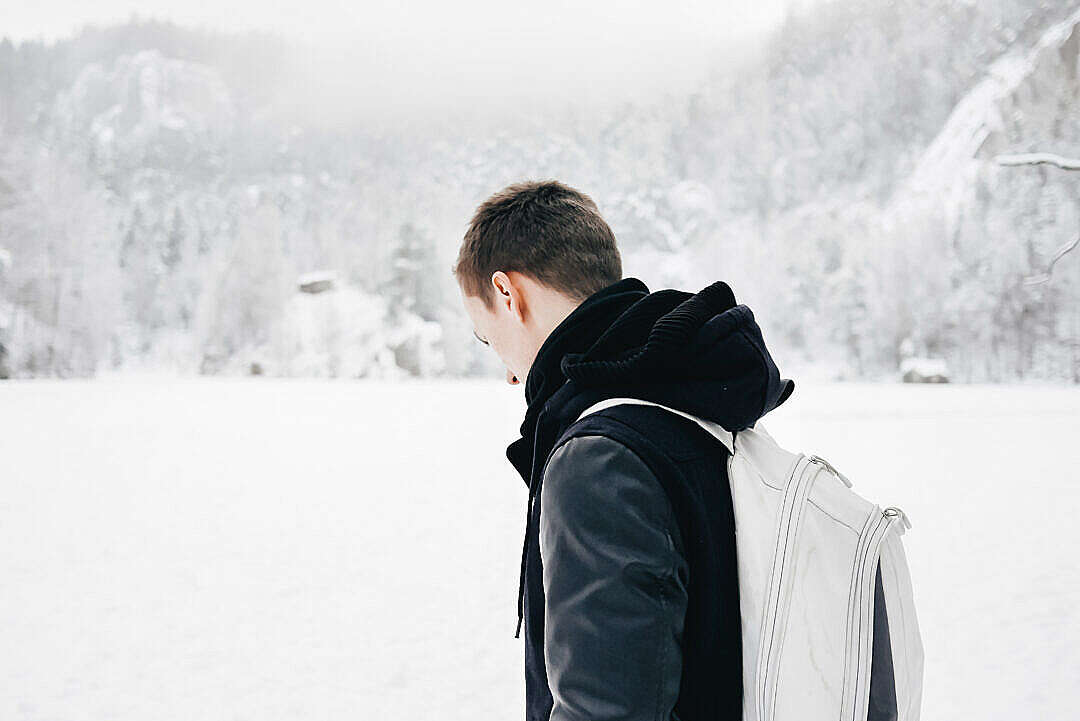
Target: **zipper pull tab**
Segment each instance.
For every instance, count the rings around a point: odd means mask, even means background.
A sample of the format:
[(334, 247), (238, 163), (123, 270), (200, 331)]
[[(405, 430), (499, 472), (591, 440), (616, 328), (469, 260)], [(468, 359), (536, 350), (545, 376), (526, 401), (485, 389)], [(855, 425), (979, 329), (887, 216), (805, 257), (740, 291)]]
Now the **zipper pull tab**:
[(811, 454), (809, 457), (811, 461), (822, 464), (841, 480), (848, 488), (852, 488), (853, 484), (848, 478), (841, 473), (827, 461), (816, 454)]
[(890, 506), (883, 509), (883, 514), (890, 517), (899, 516), (904, 527), (907, 529), (911, 529), (911, 524), (906, 514), (903, 510), (897, 507)]

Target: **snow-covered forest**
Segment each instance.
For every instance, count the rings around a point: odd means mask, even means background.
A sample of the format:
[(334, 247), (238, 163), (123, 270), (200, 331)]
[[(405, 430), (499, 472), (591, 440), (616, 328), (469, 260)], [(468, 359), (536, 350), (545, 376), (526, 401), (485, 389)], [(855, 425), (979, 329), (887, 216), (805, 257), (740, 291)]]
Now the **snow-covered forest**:
[(1048, 380), (1080, 383), (1080, 249), (1063, 253), (1080, 234), (1080, 173), (1051, 165), (1007, 164), (1001, 156), (1038, 152), (1080, 158), (1080, 2), (1020, 0), (853, 0), (817, 3), (791, 12), (763, 45), (735, 63), (718, 62), (697, 89), (587, 114), (569, 104), (482, 129), (433, 119), (395, 125), (366, 123), (362, 112), (334, 119), (305, 103), (303, 47), (268, 33), (225, 34), (148, 20), (88, 29), (59, 42), (0, 41), (0, 377), (83, 376), (152, 368), (200, 374), (363, 377), (460, 376), (500, 373), (495, 357), (472, 338), (450, 269), (471, 212), (490, 192), (521, 178), (556, 177), (593, 195), (621, 242), (625, 272), (658, 286), (697, 290), (718, 278), (730, 282), (739, 301), (751, 305), (786, 373), (819, 366), (833, 379), (895, 379), (911, 358), (939, 359), (958, 381)]

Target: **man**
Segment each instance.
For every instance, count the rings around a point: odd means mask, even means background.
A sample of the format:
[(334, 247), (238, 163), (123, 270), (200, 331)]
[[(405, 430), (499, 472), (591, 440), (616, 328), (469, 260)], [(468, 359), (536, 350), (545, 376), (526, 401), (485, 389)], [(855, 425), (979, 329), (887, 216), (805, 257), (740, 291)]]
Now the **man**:
[(512, 184), (480, 205), (472, 219), (453, 270), (477, 339), (491, 347), (506, 365), (508, 383), (525, 383), (526, 411), (519, 438), (507, 447), (507, 457), (530, 489), (519, 587), (518, 634), (524, 621), (527, 721), (642, 721), (742, 719), (742, 660), (734, 519), (726, 469), (727, 449), (693, 421), (655, 406), (618, 404), (574, 421), (583, 409), (602, 399), (621, 395), (649, 400), (713, 420), (732, 432), (746, 428), (789, 396), (794, 382), (781, 379), (749, 309), (719, 280), (696, 294), (670, 289), (652, 292), (636, 277), (623, 278), (615, 237), (590, 197), (557, 181)]

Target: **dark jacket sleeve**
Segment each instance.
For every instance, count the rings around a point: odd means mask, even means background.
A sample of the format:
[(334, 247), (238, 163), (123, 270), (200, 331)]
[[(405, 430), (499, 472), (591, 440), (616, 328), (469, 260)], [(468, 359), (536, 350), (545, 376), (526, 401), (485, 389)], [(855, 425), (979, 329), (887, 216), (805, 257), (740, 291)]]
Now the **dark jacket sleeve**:
[(573, 437), (557, 448), (546, 465), (541, 488), (539, 537), (545, 595), (544, 657), (554, 704), (549, 721), (667, 721), (678, 696), (682, 667), (681, 642), (686, 609), (688, 570), (675, 517), (666, 493), (649, 467), (626, 445), (604, 436)]

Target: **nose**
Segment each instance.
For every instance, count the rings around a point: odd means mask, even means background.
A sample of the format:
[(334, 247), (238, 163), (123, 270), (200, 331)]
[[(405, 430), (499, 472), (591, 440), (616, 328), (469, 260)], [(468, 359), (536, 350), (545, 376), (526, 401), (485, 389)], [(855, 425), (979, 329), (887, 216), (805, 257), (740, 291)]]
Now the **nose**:
[(512, 385), (517, 384), (520, 382), (514, 374), (507, 368), (506, 376), (507, 382)]

